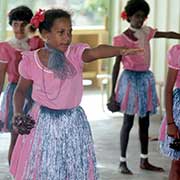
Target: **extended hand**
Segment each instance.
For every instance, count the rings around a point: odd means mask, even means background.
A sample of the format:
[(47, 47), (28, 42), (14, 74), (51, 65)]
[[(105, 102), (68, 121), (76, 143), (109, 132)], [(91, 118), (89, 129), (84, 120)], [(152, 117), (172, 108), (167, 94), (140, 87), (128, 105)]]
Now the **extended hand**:
[(111, 95), (111, 96), (108, 101), (107, 106), (108, 110), (112, 112), (119, 112), (120, 110), (120, 105), (115, 99), (115, 95)]
[(127, 47), (123, 48), (120, 50), (120, 54), (123, 55), (136, 55), (137, 54), (144, 53), (144, 49), (140, 48), (125, 48)]

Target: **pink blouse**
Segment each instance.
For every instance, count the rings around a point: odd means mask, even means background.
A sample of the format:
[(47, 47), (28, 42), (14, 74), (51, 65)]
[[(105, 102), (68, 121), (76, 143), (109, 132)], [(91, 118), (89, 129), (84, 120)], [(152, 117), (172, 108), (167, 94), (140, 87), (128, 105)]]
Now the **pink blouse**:
[(158, 30), (148, 27), (148, 30), (145, 35), (146, 35), (144, 42), (144, 47), (141, 47), (140, 42), (139, 40), (135, 41), (132, 40), (127, 36), (123, 33), (120, 35), (114, 37), (113, 40), (113, 44), (116, 46), (121, 46), (133, 48), (144, 48), (144, 53), (143, 53), (136, 55), (131, 55), (123, 56), (122, 59), (123, 68), (128, 70), (139, 71), (146, 71), (149, 69), (150, 65), (150, 45), (149, 41), (154, 37), (155, 33)]
[(19, 71), (21, 75), (25, 78), (33, 81), (33, 86), (32, 97), (38, 104), (54, 109), (69, 109), (75, 107), (79, 105), (81, 101), (83, 90), (82, 79), (83, 63), (82, 58), (82, 54), (85, 49), (90, 47), (86, 44), (80, 44), (70, 45), (68, 49), (65, 54), (68, 61), (74, 66), (76, 70), (76, 74), (71, 78), (63, 80), (54, 77), (53, 72), (51, 71), (40, 62), (38, 55), (38, 50), (25, 52), (23, 54), (23, 59), (19, 65)]
[[(7, 42), (0, 42), (0, 62), (3, 63), (7, 63), (7, 68), (8, 82), (18, 83), (17, 82), (19, 78), (18, 67), (18, 65), (19, 63), (22, 58), (21, 53), (21, 51), (19, 51), (13, 47)], [(43, 47), (44, 43), (40, 37), (39, 36), (35, 36), (28, 40), (29, 47), (30, 45), (30, 50), (34, 50), (37, 49), (41, 47)]]
[(176, 87), (179, 88), (180, 88), (180, 45), (174, 45), (168, 52), (168, 67), (170, 67), (170, 68), (179, 70), (178, 73), (176, 81)]

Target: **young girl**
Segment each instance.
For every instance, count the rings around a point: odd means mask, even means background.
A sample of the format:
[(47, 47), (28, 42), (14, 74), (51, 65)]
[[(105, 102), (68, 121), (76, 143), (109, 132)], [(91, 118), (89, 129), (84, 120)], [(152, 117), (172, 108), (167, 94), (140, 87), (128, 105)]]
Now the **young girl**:
[[(0, 45), (0, 93), (2, 92), (4, 83), (5, 81), (5, 76), (7, 73), (8, 79), (8, 84), (4, 92), (2, 101), (1, 105), (0, 124), (0, 131), (7, 132), (11, 132), (11, 142), (10, 144), (8, 158), (8, 159), (10, 163), (11, 155), (15, 142), (16, 142), (17, 134), (14, 133), (12, 129), (13, 106), (12, 101), (13, 94), (19, 78), (18, 67), (18, 65), (21, 59), (21, 52), (23, 51), (30, 50), (34, 50), (43, 46), (43, 41), (38, 37), (40, 36), (35, 36), (30, 39), (27, 36), (25, 29), (26, 25), (31, 22), (30, 21), (33, 15), (32, 11), (27, 7), (25, 6), (20, 6), (11, 10), (8, 15), (9, 19), (9, 23), (12, 27), (13, 32), (14, 36), (9, 41), (1, 42)], [(24, 110), (27, 112), (31, 105), (32, 101), (29, 95), (29, 99), (27, 96), (28, 103), (26, 105)]]
[[(130, 49), (105, 45), (100, 45), (94, 48), (90, 48), (87, 44), (77, 43), (79, 44), (71, 44), (72, 36), (72, 30), (71, 17), (69, 13), (60, 9), (51, 9), (46, 11), (41, 10), (33, 17), (31, 21), (34, 26), (38, 28), (42, 36), (46, 39), (46, 43), (45, 47), (35, 51), (23, 53), (23, 59), (20, 63), (19, 70), (21, 76), (14, 97), (15, 113), (14, 122), (16, 131), (26, 134), (31, 133), (28, 135), (19, 135), (13, 154), (10, 170), (16, 180), (22, 180), (27, 179), (36, 180), (52, 179), (65, 180), (93, 180), (97, 179), (96, 162), (91, 132), (90, 127), (83, 109), (79, 106), (82, 96), (83, 89), (82, 80), (83, 62), (90, 62), (102, 58), (128, 54), (132, 54), (143, 51), (139, 48), (135, 49)], [(36, 123), (34, 128), (30, 131), (31, 127), (23, 125), (23, 113), (22, 109), (26, 92), (31, 85), (33, 86), (32, 97), (35, 102), (30, 114)]]
[[(142, 25), (146, 19), (148, 15), (150, 10), (149, 6), (146, 1), (142, 0), (129, 0), (122, 15), (123, 18), (127, 20), (130, 24), (129, 28), (120, 35), (114, 37), (114, 45), (122, 45), (133, 48), (141, 47), (145, 50), (144, 54), (141, 54), (133, 56), (130, 55), (122, 57), (123, 56), (117, 56), (113, 69), (112, 78), (112, 93), (108, 104), (109, 108), (113, 111), (118, 106), (114, 106), (118, 103), (120, 104), (119, 110), (124, 113), (124, 118), (122, 127), (120, 135), (120, 146), (121, 152), (120, 161), (120, 165), (119, 165), (121, 173), (128, 174), (132, 174), (131, 170), (128, 169), (126, 162), (126, 154), (129, 138), (129, 134), (131, 129), (133, 125), (135, 113), (139, 116), (139, 135), (141, 147), (140, 164), (140, 168), (143, 169), (155, 171), (161, 171), (164, 169), (151, 165), (148, 161), (148, 139), (149, 119), (149, 115), (156, 113), (156, 109), (158, 105), (158, 100), (155, 87), (155, 82), (153, 74), (149, 69), (150, 65), (150, 46), (149, 41), (153, 38), (163, 37), (168, 38), (175, 38), (180, 39), (180, 34), (172, 32), (160, 32), (155, 29)], [(119, 82), (117, 80), (119, 74), (121, 61), (124, 67), (124, 69), (120, 77)], [(117, 89), (115, 90), (116, 85)]]
[[(162, 122), (161, 128), (160, 141), (160, 146), (161, 152), (172, 159), (171, 169), (169, 175), (169, 180), (179, 180), (180, 178), (180, 142), (179, 145), (179, 149), (173, 149), (170, 145), (175, 139), (179, 139), (180, 135), (180, 113), (179, 109), (180, 103), (180, 55), (180, 45), (175, 45), (169, 50), (168, 55), (168, 72), (165, 90), (165, 98), (166, 116)], [(166, 132), (167, 130), (167, 134), (165, 137), (163, 132)], [(173, 88), (176, 87), (175, 89)]]

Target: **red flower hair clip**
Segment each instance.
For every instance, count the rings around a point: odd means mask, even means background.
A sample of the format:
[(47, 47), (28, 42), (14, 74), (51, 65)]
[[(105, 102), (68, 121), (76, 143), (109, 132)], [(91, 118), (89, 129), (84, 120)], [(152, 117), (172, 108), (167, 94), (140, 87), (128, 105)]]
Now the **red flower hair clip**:
[(126, 11), (125, 11), (121, 12), (120, 18), (121, 17), (123, 20), (127, 20), (128, 17)]
[(40, 23), (44, 21), (45, 17), (44, 15), (45, 11), (46, 10), (39, 9), (39, 12), (38, 10), (32, 18), (30, 22), (35, 28), (38, 28)]

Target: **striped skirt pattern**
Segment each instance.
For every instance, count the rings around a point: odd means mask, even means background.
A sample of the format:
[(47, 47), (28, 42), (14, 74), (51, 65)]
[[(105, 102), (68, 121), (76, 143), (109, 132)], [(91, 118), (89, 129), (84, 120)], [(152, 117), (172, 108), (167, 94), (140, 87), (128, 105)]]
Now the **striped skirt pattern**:
[(159, 102), (156, 91), (155, 84), (155, 80), (152, 72), (150, 71), (139, 72), (135, 71), (125, 70), (122, 73), (117, 86), (116, 93), (116, 101), (120, 103), (120, 111), (127, 114), (132, 115), (136, 114), (142, 117), (146, 116), (147, 111), (151, 114), (152, 114), (156, 113)]
[[(30, 135), (19, 136), (13, 153), (12, 162), (10, 170), (15, 177), (15, 180), (97, 180), (98, 178), (96, 167), (96, 161), (93, 141), (91, 132), (90, 127), (83, 109), (79, 107), (67, 110), (53, 110), (46, 107), (40, 107), (40, 111), (36, 113), (32, 111), (31, 115), (38, 120), (35, 128), (31, 131)], [(36, 112), (38, 108), (34, 108)]]
[[(170, 159), (179, 160), (180, 158), (180, 151), (177, 151), (169, 147), (170, 143), (172, 143), (174, 139), (174, 138), (171, 137), (167, 135), (167, 129), (166, 120), (166, 116), (162, 122), (160, 130), (160, 149), (163, 155), (170, 157)], [(173, 116), (175, 123), (179, 130), (180, 132), (180, 88), (178, 88), (174, 90), (173, 95)]]
[[(9, 83), (6, 88), (3, 94), (2, 101), (0, 107), (0, 132), (11, 132), (12, 130), (12, 126), (13, 108), (13, 96), (15, 89), (17, 85), (16, 83)], [(32, 98), (31, 100), (31, 94), (32, 90), (30, 87), (29, 89), (26, 96), (24, 108), (24, 113), (26, 113), (31, 109), (33, 102)]]
[(0, 131), (5, 132), (11, 132), (12, 130), (12, 125), (13, 109), (13, 97), (14, 91), (16, 87), (17, 84), (15, 83), (9, 83), (6, 88), (3, 94), (3, 95), (0, 108), (1, 108), (0, 111)]

